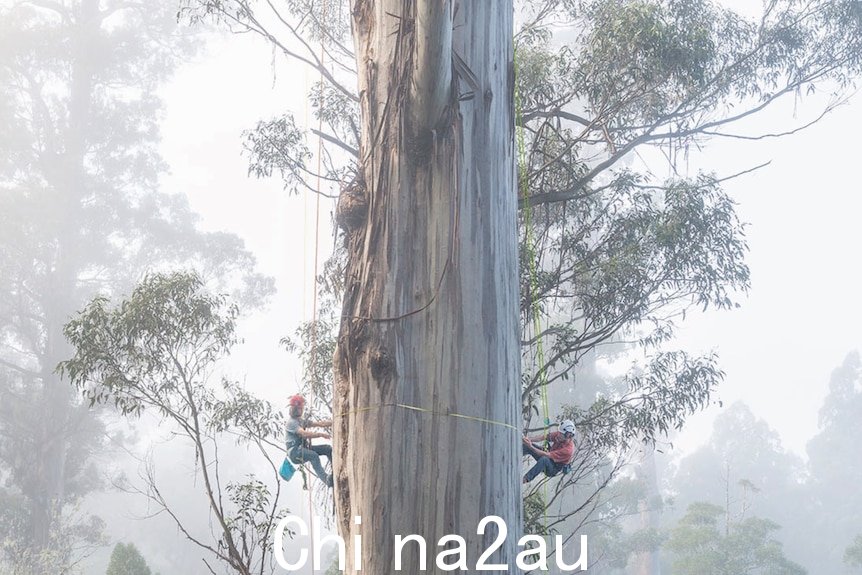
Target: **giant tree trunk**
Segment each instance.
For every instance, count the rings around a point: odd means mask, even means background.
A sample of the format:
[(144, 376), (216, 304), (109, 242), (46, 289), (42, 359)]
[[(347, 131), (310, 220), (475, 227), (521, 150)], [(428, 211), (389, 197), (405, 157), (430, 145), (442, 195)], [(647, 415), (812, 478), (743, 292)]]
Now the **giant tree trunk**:
[[(336, 423), (334, 431), (337, 514), (341, 535), (351, 547), (354, 535), (362, 535), (363, 574), (388, 575), (394, 570), (394, 535), (420, 534), (429, 542), (428, 572), (435, 572), (436, 543), (443, 534), (459, 534), (467, 540), (470, 572), (481, 552), (496, 538), (496, 528), (489, 526), (484, 537), (475, 534), (480, 518), (499, 515), (509, 526), (509, 538), (491, 562), (515, 565), (515, 542), (521, 523), (519, 412), (520, 385), (516, 227), (516, 192), (514, 184), (512, 0), (354, 0), (353, 12), (362, 117), (361, 164), (354, 186), (343, 192), (337, 216), (347, 233), (349, 255), (342, 320), (336, 364)], [(415, 543), (406, 545), (403, 571), (416, 574), (419, 566)], [(348, 548), (348, 573), (356, 572)]]
[(91, 61), (93, 54), (91, 43), (98, 37), (101, 21), (99, 0), (82, 0), (74, 5), (74, 21), (71, 27), (70, 47), (72, 51), (67, 118), (68, 124), (63, 132), (64, 148), (55, 168), (45, 177), (55, 196), (55, 208), (53, 227), (55, 249), (48, 264), (50, 271), (41, 297), (45, 331), (42, 348), (38, 352), (42, 384), (42, 410), (44, 414), (38, 451), (33, 454), (37, 478), (36, 485), (31, 486), (30, 513), (33, 523), (33, 551), (38, 556), (51, 549), (53, 561), (66, 561), (68, 557), (60, 554), (57, 538), (61, 536), (61, 515), (67, 502), (67, 458), (70, 438), (76, 430), (70, 418), (75, 400), (74, 389), (56, 374), (57, 363), (71, 357), (71, 348), (63, 334), (63, 327), (81, 303), (78, 287), (79, 263), (76, 259), (81, 251), (79, 236), (81, 201), (88, 194), (86, 172), (87, 134), (94, 81)]

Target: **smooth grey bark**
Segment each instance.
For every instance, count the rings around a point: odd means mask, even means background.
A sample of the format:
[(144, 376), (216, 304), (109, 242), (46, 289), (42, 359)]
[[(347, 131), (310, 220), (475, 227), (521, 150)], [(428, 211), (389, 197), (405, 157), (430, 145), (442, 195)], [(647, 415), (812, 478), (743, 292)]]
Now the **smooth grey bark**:
[[(477, 525), (484, 516), (497, 515), (508, 524), (509, 538), (489, 562), (507, 564), (515, 571), (515, 543), (521, 528), (520, 458), (520, 383), (513, 87), (512, 0), (488, 2), (449, 0), (355, 0), (352, 5), (362, 119), (360, 169), (353, 184), (343, 191), (336, 217), (346, 232), (349, 253), (341, 329), (335, 361), (335, 492), (339, 531), (348, 545), (348, 573), (356, 573), (352, 548), (355, 535), (362, 535), (362, 573), (388, 575), (394, 571), (394, 535), (422, 534), (428, 544), (428, 572), (434, 573), (438, 539), (454, 533), (466, 538), (469, 571), (498, 534), (492, 526), (483, 537), (476, 534)], [(403, 571), (416, 574), (420, 566), (415, 544), (408, 544), (403, 555)], [(452, 413), (496, 422), (457, 417)]]

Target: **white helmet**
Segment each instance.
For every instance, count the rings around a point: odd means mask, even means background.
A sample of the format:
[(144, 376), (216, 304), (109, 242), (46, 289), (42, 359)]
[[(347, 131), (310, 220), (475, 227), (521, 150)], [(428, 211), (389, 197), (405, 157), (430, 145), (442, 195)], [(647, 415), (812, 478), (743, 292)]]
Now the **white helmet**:
[(562, 422), (559, 427), (560, 431), (567, 434), (575, 435), (575, 425), (572, 421), (567, 419)]

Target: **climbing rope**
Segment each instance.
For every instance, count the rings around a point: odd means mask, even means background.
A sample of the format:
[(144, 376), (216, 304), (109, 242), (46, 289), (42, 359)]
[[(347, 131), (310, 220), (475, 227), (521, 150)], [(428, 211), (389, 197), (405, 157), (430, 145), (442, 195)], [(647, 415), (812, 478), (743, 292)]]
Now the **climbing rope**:
[[(320, 207), (321, 200), (323, 141), (321, 134), (323, 133), (322, 108), (324, 104), (323, 97), (323, 68), (325, 64), (325, 28), (327, 17), (327, 1), (323, 0), (322, 7), (322, 18), (319, 24), (323, 32), (320, 36), (319, 75), (318, 127), (317, 168), (315, 190), (316, 199), (315, 204), (314, 238), (312, 289), (312, 309), (310, 343), (311, 347), (309, 365), (312, 370), (316, 362), (317, 344), (318, 298), (317, 278), (318, 274), (319, 247)], [(304, 489), (307, 498), (309, 514), (309, 533), (312, 548), (315, 548), (314, 535), (314, 524), (313, 501), (311, 488), (303, 466)], [(308, 119), (308, 101), (306, 101), (305, 114)], [(308, 278), (304, 278), (304, 287)]]
[(533, 312), (534, 297), (538, 290), (538, 257), (536, 252), (533, 226), (532, 207), (529, 202), (528, 162), (525, 141), (525, 129), (522, 122), (522, 110), (517, 78), (519, 71), (517, 52), (515, 49), (514, 58), (515, 82), (514, 92), (516, 123), (516, 134), (518, 153), (518, 181), (519, 193), (524, 202), (525, 234), (525, 257), (528, 268), (529, 281), (528, 306), (526, 313), (532, 316), (533, 335), (536, 339), (536, 359), (533, 366), (537, 366), (538, 372), (534, 375), (538, 376), (543, 419), (545, 428), (550, 427), (550, 420), (547, 393), (547, 373), (544, 367), (544, 357), (543, 340), (540, 336), (541, 332), (541, 321), (538, 313)]
[(425, 413), (436, 416), (452, 417), (497, 426), (504, 427), (518, 433), (519, 431), (517, 427), (509, 423), (482, 417), (463, 414), (452, 412), (446, 412), (429, 409), (407, 404), (392, 402), (368, 406), (333, 415), (333, 419), (336, 419), (356, 414), (366, 413), (378, 410), (384, 408), (398, 408), (420, 413)]
[[(548, 449), (547, 431), (550, 426), (550, 420), (547, 391), (547, 372), (545, 368), (543, 339), (541, 335), (541, 321), (538, 313), (533, 312), (533, 308), (538, 290), (538, 257), (535, 246), (532, 207), (529, 201), (528, 161), (525, 140), (525, 130), (522, 119), (522, 109), (518, 81), (519, 68), (516, 47), (513, 54), (515, 79), (514, 88), (515, 113), (516, 119), (515, 127), (518, 151), (517, 155), (519, 196), (523, 198), (525, 225), (525, 257), (527, 261), (529, 280), (528, 306), (526, 312), (528, 316), (532, 315), (532, 329), (536, 344), (536, 352), (533, 367), (539, 371), (533, 377), (538, 377), (538, 381), (543, 421), (546, 434), (545, 449)], [(543, 510), (543, 526), (547, 531), (547, 505)], [(547, 492), (546, 483), (542, 483), (542, 499), (547, 501)]]

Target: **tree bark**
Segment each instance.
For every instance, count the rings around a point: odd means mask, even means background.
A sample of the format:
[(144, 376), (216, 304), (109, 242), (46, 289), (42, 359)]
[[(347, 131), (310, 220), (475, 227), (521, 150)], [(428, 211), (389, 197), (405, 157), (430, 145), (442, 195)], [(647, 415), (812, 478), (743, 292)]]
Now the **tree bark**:
[[(493, 514), (502, 518), (510, 529), (506, 542), (489, 562), (515, 565), (515, 543), (521, 527), (519, 412), (520, 383), (513, 89), (512, 0), (354, 0), (353, 17), (362, 117), (360, 164), (355, 184), (343, 192), (337, 215), (346, 232), (349, 253), (343, 314), (336, 357), (335, 492), (339, 530), (348, 546), (348, 573), (356, 573), (353, 555), (354, 536), (362, 535), (362, 573), (388, 575), (394, 571), (394, 535), (422, 535), (428, 543), (428, 571), (434, 573), (438, 538), (451, 533), (466, 538), (469, 571), (498, 534), (492, 525), (482, 537), (475, 533), (480, 519)], [(417, 546), (411, 542), (403, 551), (403, 571), (419, 573)]]

